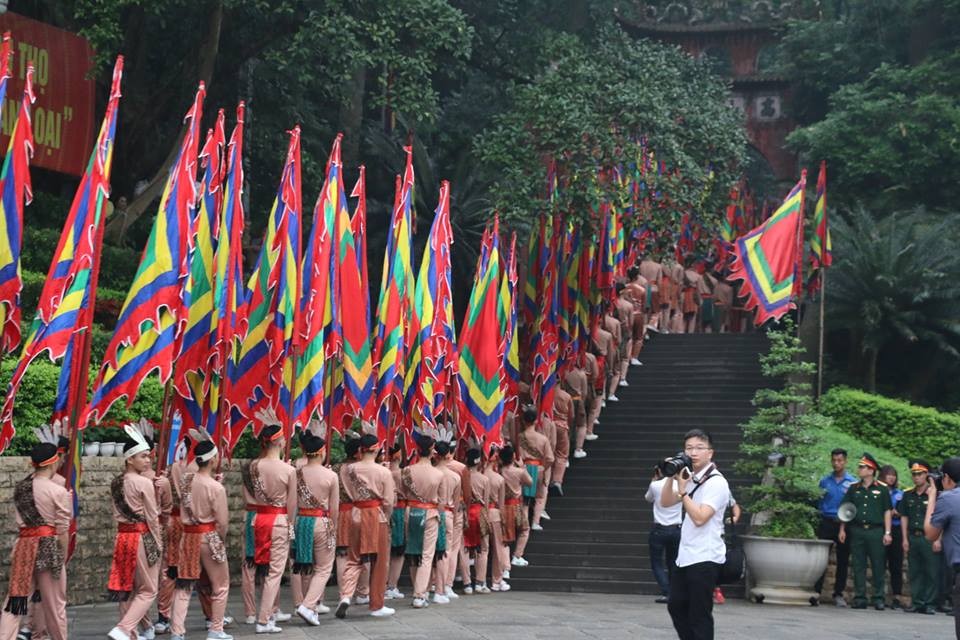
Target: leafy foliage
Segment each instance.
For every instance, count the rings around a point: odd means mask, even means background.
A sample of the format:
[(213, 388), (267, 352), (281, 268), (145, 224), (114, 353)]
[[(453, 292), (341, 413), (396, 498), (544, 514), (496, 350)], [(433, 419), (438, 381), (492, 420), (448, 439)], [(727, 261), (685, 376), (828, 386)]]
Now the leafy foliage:
[(598, 169), (637, 162), (638, 142), (642, 136), (668, 167), (678, 169), (683, 178), (671, 184), (670, 195), (674, 205), (661, 213), (667, 220), (657, 220), (659, 228), (677, 228), (681, 211), (694, 210), (707, 220), (721, 209), (726, 188), (733, 180), (746, 145), (738, 114), (724, 104), (727, 87), (691, 58), (675, 48), (629, 37), (616, 26), (607, 26), (590, 45), (572, 36), (558, 36), (543, 53), (542, 69), (531, 84), (517, 85), (512, 92), (513, 108), (495, 118), (493, 127), (477, 139), (476, 147), (486, 167), (497, 174), (492, 193), (495, 206), (507, 220), (525, 224), (542, 208), (547, 183), (545, 159), (555, 159), (563, 186), (553, 208), (588, 220), (599, 201), (621, 201), (625, 195), (618, 192), (618, 184), (597, 180)]
[(820, 399), (820, 411), (832, 419), (836, 427), (869, 443), (895, 451), (908, 458), (920, 457), (934, 464), (956, 453), (960, 435), (960, 415), (942, 412), (926, 407), (919, 407), (906, 402), (845, 387), (834, 387)]
[(830, 419), (811, 409), (811, 384), (804, 380), (815, 372), (815, 364), (799, 360), (805, 350), (796, 336), (792, 321), (788, 318), (780, 328), (767, 332), (771, 342), (770, 351), (759, 358), (764, 376), (782, 381), (782, 387), (757, 390), (753, 402), (758, 411), (742, 428), (741, 458), (735, 465), (736, 470), (759, 480), (745, 490), (745, 508), (754, 514), (754, 526), (760, 536), (812, 539), (817, 511), (813, 505), (819, 494), (817, 479), (817, 462), (813, 456), (819, 432), (830, 425)]
[[(935, 217), (920, 210), (905, 214), (892, 214), (878, 221), (863, 207), (852, 210), (847, 220), (834, 215), (834, 243), (836, 262), (830, 273), (827, 310), (829, 327), (847, 329), (868, 360), (864, 379), (868, 390), (876, 390), (876, 363), (881, 352), (896, 344), (915, 350), (928, 349), (954, 362), (960, 357), (960, 258), (956, 251), (958, 217), (954, 215)], [(916, 365), (930, 367), (929, 359)]]

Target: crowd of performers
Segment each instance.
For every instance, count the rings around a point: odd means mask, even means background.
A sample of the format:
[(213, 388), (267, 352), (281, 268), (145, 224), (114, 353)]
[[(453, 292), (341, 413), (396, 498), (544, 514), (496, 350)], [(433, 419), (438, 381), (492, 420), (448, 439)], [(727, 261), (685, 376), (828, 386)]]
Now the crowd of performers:
[[(315, 421), (297, 436), (304, 456), (291, 462), (280, 421), (269, 408), (256, 414), (260, 456), (242, 468), (245, 508), (242, 574), (243, 619), (259, 633), (278, 633), (292, 614), (279, 610), (280, 582), (289, 567), (296, 615), (309, 625), (320, 625), (319, 616), (331, 612), (323, 599), (334, 569), (339, 592), (333, 615), (343, 619), (351, 605), (366, 604), (371, 616), (382, 617), (396, 613), (385, 601), (405, 599), (399, 583), (406, 564), (412, 586), (412, 608), (447, 603), (461, 596), (452, 589), (459, 572), (465, 595), (510, 591), (509, 572), (529, 565), (523, 556), (531, 532), (543, 529), (548, 498), (563, 495), (563, 479), (571, 457), (586, 458), (585, 443), (596, 439), (602, 406), (615, 401), (631, 364), (637, 366), (648, 332), (710, 330), (718, 308), (730, 303), (719, 290), (725, 283), (706, 272), (640, 256), (608, 304), (586, 351), (562, 370), (550, 417), (532, 407), (529, 384), (520, 383), (521, 410), (508, 414), (502, 446), (486, 447), (458, 437), (454, 425), (414, 433), (416, 451), (384, 446), (371, 424), (345, 434), (345, 461), (330, 467), (323, 423)], [(205, 431), (193, 429), (184, 439), (180, 458), (159, 475), (154, 471), (156, 454), (149, 422), (125, 425), (124, 470), (111, 483), (110, 494), (117, 531), (107, 592), (120, 606), (120, 619), (107, 635), (114, 640), (145, 638), (169, 632), (174, 640), (183, 639), (192, 590), (197, 590), (211, 640), (230, 640), (223, 627), (234, 622), (225, 612), (231, 583), (226, 544), (230, 519), (217, 448)], [(49, 428), (37, 432), (42, 442), (32, 450), (33, 472), (15, 485), (15, 505), (20, 534), (13, 551), (9, 592), (0, 620), (0, 640), (24, 637), (67, 639), (65, 560), (68, 556), (71, 497), (59, 472), (69, 441)]]

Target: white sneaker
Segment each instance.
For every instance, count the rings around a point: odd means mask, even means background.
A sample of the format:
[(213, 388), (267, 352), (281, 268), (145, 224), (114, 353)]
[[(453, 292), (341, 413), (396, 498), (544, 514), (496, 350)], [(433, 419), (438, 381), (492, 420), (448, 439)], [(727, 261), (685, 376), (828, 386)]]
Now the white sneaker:
[(475, 592), (479, 594), (490, 594), (491, 592), (490, 588), (487, 587), (486, 584), (480, 584), (475, 588)]
[(569, 468), (570, 464), (570, 462), (568, 458), (565, 462), (565, 467), (568, 468)]
[(138, 637), (144, 640), (155, 640), (156, 636), (155, 628), (151, 625), (150, 627), (142, 631), (138, 631)]
[(255, 630), (255, 634), (275, 634), (282, 633), (282, 629), (275, 624), (273, 620), (268, 620), (267, 624), (256, 623)]
[(248, 625), (252, 625), (256, 623), (256, 619), (255, 615), (250, 615), (245, 618), (244, 623)]
[(412, 607), (415, 608), (420, 609), (428, 607), (428, 601), (424, 598), (414, 598), (412, 603)]
[(169, 622), (158, 620), (154, 625), (154, 629), (156, 634), (164, 634), (170, 632), (170, 626)]
[(543, 527), (538, 523), (533, 523), (535, 524), (531, 525), (531, 530), (536, 531), (542, 531)]
[(463, 588), (463, 593), (466, 595), (472, 595), (474, 592), (473, 587), (468, 585), (469, 586), (467, 586)]
[(547, 521), (551, 520), (551, 518), (545, 510), (541, 513), (541, 519), (543, 520), (547, 520)]
[(573, 457), (576, 459), (581, 459), (587, 457), (587, 453), (582, 449), (576, 449), (574, 452)]
[(328, 614), (331, 610), (330, 608), (322, 603), (319, 603), (314, 609), (318, 615), (323, 615)]
[(444, 594), (447, 598), (452, 600), (455, 599), (459, 599), (460, 596), (450, 587), (446, 587)]
[(510, 585), (504, 581), (498, 583), (494, 583), (490, 588), (491, 591), (496, 592), (506, 592), (511, 589)]
[(644, 364), (636, 358), (631, 358), (630, 364), (633, 366), (641, 366)]
[(507, 569), (503, 571), (502, 576), (503, 580), (510, 579), (510, 571), (511, 570)]
[(384, 598), (386, 600), (390, 600), (395, 599), (402, 598), (402, 594), (399, 596), (395, 595), (400, 592), (395, 588), (389, 588), (385, 591)]
[(519, 567), (527, 567), (530, 563), (522, 557), (514, 557), (511, 561), (511, 565)]
[(233, 624), (234, 623), (234, 619), (233, 617), (228, 615), (224, 615), (223, 620), (223, 625), (225, 628)]
[(320, 624), (318, 615), (316, 612), (301, 604), (296, 608), (296, 614), (308, 624), (312, 626), (317, 626)]
[(286, 622), (292, 619), (292, 614), (286, 613), (279, 609), (273, 613), (272, 619), (276, 622)]
[(118, 627), (114, 627), (107, 635), (112, 640), (130, 640), (130, 636)]
[(207, 640), (233, 640), (233, 636), (229, 635), (222, 631), (208, 631)]
[(501, 587), (500, 583), (495, 582), (491, 584), (490, 590), (493, 592), (497, 592), (501, 591)]
[(594, 433), (590, 433), (585, 436), (585, 440), (588, 441), (594, 441), (599, 439), (598, 435)]
[(629, 385), (628, 381), (626, 379), (622, 379), (621, 381), (620, 379), (619, 386), (622, 387), (628, 387)]
[(450, 604), (450, 599), (444, 595), (437, 593), (435, 593), (431, 601), (435, 604)]
[(184, 635), (172, 634), (170, 640), (185, 640)]
[(619, 402), (619, 398), (615, 395), (611, 395), (609, 396), (608, 396), (607, 400), (611, 402)]
[(353, 604), (360, 605), (369, 604), (370, 600), (369, 596), (355, 596)]
[(369, 615), (373, 617), (387, 617), (391, 616), (395, 614), (395, 610), (386, 606), (384, 606), (379, 609), (374, 611), (371, 611)]
[(599, 418), (594, 421), (594, 426), (599, 426), (600, 424)]
[(606, 407), (606, 400), (602, 400), (601, 403), (601, 407), (604, 408)]

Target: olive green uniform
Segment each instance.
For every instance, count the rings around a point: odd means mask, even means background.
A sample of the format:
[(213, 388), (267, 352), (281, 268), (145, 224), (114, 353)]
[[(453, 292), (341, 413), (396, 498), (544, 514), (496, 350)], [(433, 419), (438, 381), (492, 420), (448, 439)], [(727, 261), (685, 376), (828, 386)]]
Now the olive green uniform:
[(863, 606), (867, 605), (866, 588), (866, 570), (868, 558), (871, 566), (873, 587), (873, 602), (878, 605), (884, 604), (886, 552), (883, 543), (885, 512), (893, 509), (888, 486), (875, 480), (869, 487), (864, 487), (861, 481), (850, 486), (842, 502), (855, 504), (857, 511), (855, 518), (845, 526), (850, 540), (852, 565), (854, 580), (854, 606)]
[(906, 519), (909, 543), (908, 562), (908, 573), (913, 608), (922, 609), (935, 606), (940, 557), (933, 552), (932, 544), (924, 535), (924, 521), (929, 497), (925, 492), (920, 493), (914, 488), (905, 492), (897, 508), (901, 516)]

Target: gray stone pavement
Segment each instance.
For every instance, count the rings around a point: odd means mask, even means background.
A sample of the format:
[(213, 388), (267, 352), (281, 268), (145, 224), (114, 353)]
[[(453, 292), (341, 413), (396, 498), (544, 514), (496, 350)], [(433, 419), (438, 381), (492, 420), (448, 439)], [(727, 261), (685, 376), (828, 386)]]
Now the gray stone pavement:
[[(393, 601), (398, 614), (388, 620), (368, 617), (366, 606), (352, 606), (345, 620), (336, 620), (332, 614), (321, 617), (321, 626), (309, 627), (296, 617), (283, 625), (284, 633), (260, 638), (332, 638), (338, 640), (378, 639), (400, 640), (420, 638), (507, 640), (535, 639), (554, 640), (664, 640), (676, 638), (665, 605), (655, 604), (650, 596), (531, 593), (513, 591), (507, 594), (464, 596), (449, 605), (432, 605), (426, 610), (412, 610), (409, 599)], [(804, 608), (749, 604), (743, 601), (734, 600), (715, 608), (716, 639), (801, 640), (879, 640), (940, 639), (953, 637), (953, 618), (944, 615), (924, 616), (888, 610), (883, 612), (843, 610), (832, 607)], [(118, 617), (115, 603), (70, 607), (70, 640), (103, 639)], [(187, 627), (189, 640), (203, 640), (206, 636), (198, 605), (194, 599)], [(228, 631), (238, 638), (255, 638), (253, 627), (238, 622)], [(230, 612), (241, 613), (238, 589), (232, 589)], [(327, 603), (332, 604), (336, 595), (329, 591)], [(282, 609), (291, 611), (289, 602)]]

